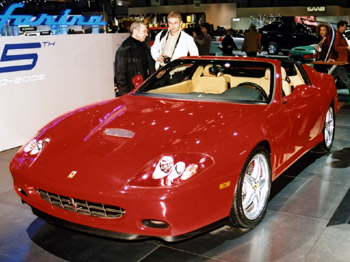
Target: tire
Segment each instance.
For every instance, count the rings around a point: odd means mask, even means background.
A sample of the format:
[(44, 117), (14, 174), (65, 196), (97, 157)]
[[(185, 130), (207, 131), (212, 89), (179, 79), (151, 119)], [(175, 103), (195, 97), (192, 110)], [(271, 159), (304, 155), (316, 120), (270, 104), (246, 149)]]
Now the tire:
[(269, 154), (265, 148), (261, 146), (257, 146), (250, 154), (243, 167), (236, 187), (229, 218), (229, 223), (230, 225), (243, 231), (247, 231), (253, 228), (259, 224), (265, 215), (270, 194), (271, 184), (271, 167)]
[(335, 117), (334, 110), (332, 106), (330, 106), (327, 111), (324, 124), (322, 134), (323, 132), (323, 141), (318, 145), (317, 150), (321, 152), (322, 153), (327, 153), (329, 152), (333, 145), (335, 133)]
[(267, 46), (267, 50), (268, 54), (273, 55), (279, 54), (278, 53), (278, 47), (276, 43), (271, 42), (271, 44), (270, 42)]

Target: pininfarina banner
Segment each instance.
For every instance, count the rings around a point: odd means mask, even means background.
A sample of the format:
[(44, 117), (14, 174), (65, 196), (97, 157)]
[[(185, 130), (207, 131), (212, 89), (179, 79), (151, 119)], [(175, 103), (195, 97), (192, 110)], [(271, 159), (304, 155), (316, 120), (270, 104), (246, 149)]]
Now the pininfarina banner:
[(31, 15), (17, 15), (13, 14), (15, 9), (24, 7), (24, 3), (16, 3), (7, 7), (0, 16), (0, 30), (8, 23), (14, 26), (19, 26), (23, 25), (30, 26), (46, 25), (51, 26), (60, 26), (64, 25), (69, 26), (75, 25), (92, 26), (103, 26), (107, 24), (107, 22), (102, 20), (102, 16), (90, 16), (86, 18), (82, 15), (78, 15), (70, 16), (71, 9), (66, 9), (61, 12), (59, 16), (52, 16), (45, 13), (40, 14), (35, 17)]

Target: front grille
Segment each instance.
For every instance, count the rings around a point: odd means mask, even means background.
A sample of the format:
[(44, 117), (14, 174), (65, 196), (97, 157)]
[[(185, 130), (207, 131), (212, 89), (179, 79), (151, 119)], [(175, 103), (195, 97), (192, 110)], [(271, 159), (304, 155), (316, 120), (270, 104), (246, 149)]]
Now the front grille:
[(117, 219), (123, 217), (126, 211), (121, 207), (96, 203), (64, 196), (48, 192), (40, 189), (36, 189), (41, 198), (53, 205), (57, 207), (62, 208), (69, 211), (85, 215), (96, 217)]

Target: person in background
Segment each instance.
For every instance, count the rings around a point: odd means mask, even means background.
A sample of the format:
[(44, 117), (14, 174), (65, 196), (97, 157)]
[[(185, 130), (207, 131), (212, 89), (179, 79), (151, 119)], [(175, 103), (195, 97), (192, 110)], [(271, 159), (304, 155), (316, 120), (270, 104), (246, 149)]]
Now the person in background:
[(318, 35), (320, 35), (321, 38), (319, 43), (314, 45), (314, 49), (316, 50), (317, 54), (316, 60), (329, 61), (333, 60), (333, 51), (328, 49), (330, 49), (331, 37), (331, 28), (326, 24), (321, 24), (317, 26), (316, 31)]
[(156, 62), (156, 66), (157, 70), (160, 66), (162, 66), (171, 61), (180, 57), (189, 55), (194, 56), (198, 56), (198, 49), (193, 39), (190, 35), (185, 32), (181, 30), (182, 26), (182, 20), (180, 12), (170, 12), (167, 17), (168, 25), (168, 30), (159, 32), (156, 36), (155, 41), (151, 48), (151, 54), (153, 58)]
[(125, 94), (129, 92), (134, 89), (132, 82), (132, 78), (137, 75), (142, 75), (144, 80), (151, 74), (155, 71), (154, 61), (151, 56), (150, 51), (145, 42), (148, 32), (146, 25), (142, 22), (133, 22), (130, 27), (130, 31), (131, 35), (125, 40), (123, 42), (116, 52), (115, 59), (115, 72), (116, 92), (116, 96), (120, 96)]
[(348, 24), (348, 22), (343, 20), (340, 20), (337, 24), (337, 30), (335, 36), (334, 44), (333, 46), (334, 50), (337, 54), (336, 61), (348, 61), (348, 54), (350, 50), (350, 46), (348, 46), (347, 42), (343, 34), (344, 34)]
[(237, 50), (237, 47), (235, 43), (233, 37), (232, 39), (232, 34), (233, 30), (232, 29), (228, 29), (227, 31), (226, 29), (226, 36), (223, 38), (222, 43), (222, 49), (223, 55), (230, 56), (232, 56), (232, 52), (233, 50)]
[(208, 23), (204, 23), (200, 26), (202, 34), (201, 36), (197, 36), (196, 32), (194, 30), (193, 35), (193, 37), (195, 42), (197, 46), (199, 51), (199, 55), (209, 55), (210, 46), (212, 39), (211, 35), (207, 32), (210, 30), (210, 26)]
[[(348, 63), (348, 54), (350, 50), (350, 46), (348, 45), (346, 40), (343, 34), (347, 28), (348, 22), (344, 20), (340, 20), (337, 24), (337, 30), (335, 34), (335, 38), (333, 46), (335, 53), (335, 60), (338, 61), (344, 62)], [(350, 92), (350, 80), (349, 80), (345, 66), (337, 66), (337, 67), (332, 74), (335, 79), (340, 79), (341, 81)]]
[(244, 42), (243, 43), (242, 47), (242, 51), (246, 52), (247, 56), (257, 56), (257, 53), (261, 54), (261, 44), (258, 32), (257, 33), (256, 26), (253, 24), (251, 24), (248, 30), (245, 34)]

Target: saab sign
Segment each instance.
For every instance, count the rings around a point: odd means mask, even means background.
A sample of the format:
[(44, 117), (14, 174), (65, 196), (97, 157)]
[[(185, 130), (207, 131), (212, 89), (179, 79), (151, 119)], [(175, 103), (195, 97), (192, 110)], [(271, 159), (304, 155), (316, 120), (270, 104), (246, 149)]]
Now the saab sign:
[(325, 6), (321, 6), (319, 7), (307, 7), (307, 12), (324, 12), (326, 11), (326, 7)]
[(78, 16), (69, 16), (70, 9), (63, 10), (57, 17), (48, 15), (44, 13), (40, 14), (36, 17), (29, 15), (14, 15), (13, 13), (16, 8), (21, 8), (25, 5), (22, 3), (16, 3), (7, 7), (0, 16), (0, 31), (10, 20), (10, 25), (19, 26), (23, 25), (30, 26), (46, 25), (53, 26), (51, 25), (60, 26), (66, 25), (67, 26), (72, 25), (99, 26), (103, 26), (107, 24), (107, 22), (102, 20), (102, 16), (89, 16), (86, 20), (85, 17), (80, 15)]

